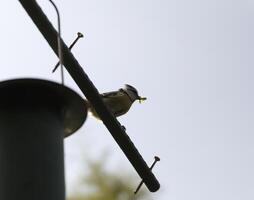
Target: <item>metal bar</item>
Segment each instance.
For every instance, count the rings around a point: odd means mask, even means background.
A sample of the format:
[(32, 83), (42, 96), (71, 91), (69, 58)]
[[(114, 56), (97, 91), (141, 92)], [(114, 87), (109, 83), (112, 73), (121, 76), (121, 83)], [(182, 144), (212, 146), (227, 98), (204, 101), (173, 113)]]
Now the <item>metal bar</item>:
[[(133, 166), (148, 188), (152, 193), (158, 190), (160, 186), (159, 182), (151, 171), (142, 157), (118, 121), (107, 108), (101, 99), (98, 91), (80, 65), (70, 51), (61, 38), (61, 43), (63, 54), (63, 64), (71, 76), (85, 96), (95, 109), (101, 119), (117, 143)], [(31, 18), (44, 37), (52, 48), (56, 55), (58, 55), (57, 44), (57, 33), (56, 31), (35, 0), (19, 0), (23, 7)]]

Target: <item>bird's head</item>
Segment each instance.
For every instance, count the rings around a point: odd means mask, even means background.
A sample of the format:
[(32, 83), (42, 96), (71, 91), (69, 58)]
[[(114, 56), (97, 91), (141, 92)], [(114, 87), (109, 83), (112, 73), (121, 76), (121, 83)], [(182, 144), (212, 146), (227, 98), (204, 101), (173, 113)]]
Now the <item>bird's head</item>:
[(137, 89), (130, 85), (126, 84), (125, 85), (125, 86), (123, 90), (125, 91), (132, 101), (133, 102), (137, 100), (139, 100), (139, 103), (141, 103), (141, 102), (146, 100), (148, 98), (139, 96)]

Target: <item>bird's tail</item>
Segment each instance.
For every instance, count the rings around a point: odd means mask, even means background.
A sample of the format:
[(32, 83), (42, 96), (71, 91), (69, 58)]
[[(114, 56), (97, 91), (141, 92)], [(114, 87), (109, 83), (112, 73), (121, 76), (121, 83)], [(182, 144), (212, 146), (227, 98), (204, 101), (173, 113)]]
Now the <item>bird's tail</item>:
[(89, 117), (90, 116), (92, 116), (96, 119), (100, 121), (100, 117), (99, 119), (98, 115), (95, 110), (92, 106), (88, 100), (84, 99), (84, 102), (88, 112)]
[(84, 103), (88, 111), (89, 113), (91, 109), (91, 105), (89, 101), (85, 99), (84, 98)]
[(84, 103), (88, 113), (88, 115), (92, 115), (92, 107), (89, 101), (85, 99), (84, 98)]

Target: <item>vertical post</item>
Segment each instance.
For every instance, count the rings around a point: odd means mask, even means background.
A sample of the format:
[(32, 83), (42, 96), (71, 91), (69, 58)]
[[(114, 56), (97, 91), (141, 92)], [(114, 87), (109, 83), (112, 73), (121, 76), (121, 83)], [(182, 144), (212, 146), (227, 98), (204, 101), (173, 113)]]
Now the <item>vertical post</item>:
[[(64, 200), (65, 196), (64, 166), (63, 151), (63, 141), (65, 134), (65, 113), (72, 109), (70, 105), (71, 98), (66, 98), (66, 96), (72, 96), (72, 99), (81, 99), (78, 105), (82, 106), (82, 99), (76, 94), (70, 90), (52, 82), (37, 80), (27, 80), (22, 80), (8, 81), (0, 84), (0, 199), (5, 200)], [(86, 113), (84, 107), (79, 107), (80, 110), (84, 109), (84, 117), (79, 121), (78, 128), (85, 121)]]

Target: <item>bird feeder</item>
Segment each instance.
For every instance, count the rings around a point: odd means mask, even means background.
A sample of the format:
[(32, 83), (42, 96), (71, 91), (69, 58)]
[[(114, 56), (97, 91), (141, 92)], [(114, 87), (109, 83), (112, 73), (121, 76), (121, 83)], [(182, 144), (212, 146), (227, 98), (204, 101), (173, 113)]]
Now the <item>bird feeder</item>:
[(65, 200), (65, 194), (64, 167), (63, 150), (63, 139), (79, 129), (86, 119), (87, 111), (82, 98), (76, 93), (70, 89), (62, 85), (49, 81), (34, 79), (18, 79), (0, 82), (0, 199), (5, 200), (15, 200), (19, 199), (34, 200)]

